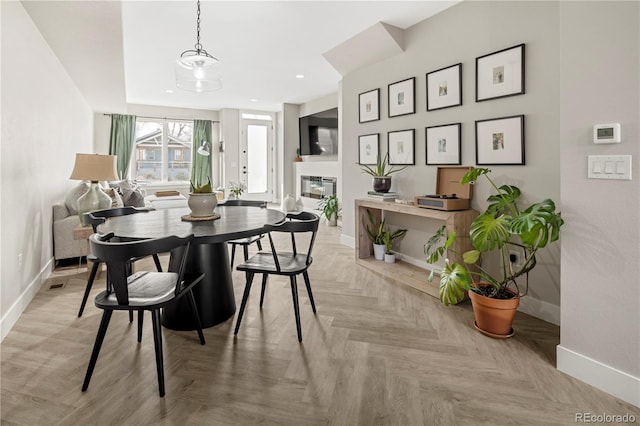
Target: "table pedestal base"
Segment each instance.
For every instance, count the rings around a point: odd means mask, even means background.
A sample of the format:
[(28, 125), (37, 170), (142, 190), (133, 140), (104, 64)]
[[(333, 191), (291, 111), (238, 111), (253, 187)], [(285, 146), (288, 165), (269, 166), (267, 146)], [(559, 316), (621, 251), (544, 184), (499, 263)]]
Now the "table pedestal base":
[[(227, 248), (227, 242), (212, 244), (191, 244), (186, 269), (187, 273), (205, 274), (203, 280), (194, 286), (193, 291), (203, 328), (211, 327), (225, 321), (233, 316), (235, 312), (235, 301), (232, 277)], [(178, 330), (195, 330), (196, 326), (193, 317), (187, 298), (183, 297), (178, 302), (164, 308), (163, 317), (163, 325), (169, 329)]]

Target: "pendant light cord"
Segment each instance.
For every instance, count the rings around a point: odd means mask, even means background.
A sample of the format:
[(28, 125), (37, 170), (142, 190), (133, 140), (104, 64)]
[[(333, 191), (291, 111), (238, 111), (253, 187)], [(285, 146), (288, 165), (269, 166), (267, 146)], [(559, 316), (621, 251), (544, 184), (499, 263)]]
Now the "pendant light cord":
[(202, 50), (202, 46), (200, 43), (200, 0), (198, 0), (197, 3), (197, 41), (194, 47), (195, 47), (197, 54), (199, 55)]

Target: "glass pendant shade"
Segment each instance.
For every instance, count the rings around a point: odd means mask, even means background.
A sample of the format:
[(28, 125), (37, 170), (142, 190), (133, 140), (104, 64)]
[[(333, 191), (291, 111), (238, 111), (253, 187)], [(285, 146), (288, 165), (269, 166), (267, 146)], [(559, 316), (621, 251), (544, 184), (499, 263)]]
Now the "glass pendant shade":
[(221, 89), (222, 85), (218, 60), (212, 57), (199, 54), (201, 55), (185, 55), (176, 61), (175, 70), (177, 87), (181, 89), (198, 92), (213, 91)]
[(88, 191), (77, 200), (77, 209), (81, 224), (87, 226), (84, 217), (84, 213), (110, 208), (112, 204), (111, 197), (103, 192), (98, 182), (101, 181), (114, 181), (119, 179), (116, 168), (116, 156), (110, 155), (86, 154), (76, 154), (76, 160), (70, 178), (74, 180), (91, 181)]
[(194, 49), (184, 51), (176, 62), (175, 67), (176, 84), (178, 88), (185, 90), (197, 92), (215, 91), (221, 89), (222, 85), (218, 59), (209, 54), (202, 46), (200, 42), (200, 0), (198, 0), (197, 5), (196, 36), (197, 34), (196, 43)]

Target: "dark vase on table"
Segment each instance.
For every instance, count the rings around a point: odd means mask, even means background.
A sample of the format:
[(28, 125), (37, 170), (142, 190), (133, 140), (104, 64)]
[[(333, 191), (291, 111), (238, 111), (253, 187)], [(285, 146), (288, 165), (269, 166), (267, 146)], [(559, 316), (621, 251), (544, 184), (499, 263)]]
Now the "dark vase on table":
[(374, 177), (373, 180), (373, 187), (374, 191), (382, 193), (388, 193), (391, 187), (391, 177), (389, 176), (380, 176), (378, 177)]

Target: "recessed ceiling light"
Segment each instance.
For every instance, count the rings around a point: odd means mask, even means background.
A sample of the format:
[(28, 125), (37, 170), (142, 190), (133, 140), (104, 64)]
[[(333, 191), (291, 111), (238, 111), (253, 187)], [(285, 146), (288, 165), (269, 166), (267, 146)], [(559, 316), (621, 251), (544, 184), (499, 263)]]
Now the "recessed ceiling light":
[(297, 74), (296, 77), (298, 79), (303, 79), (305, 76), (302, 74)]
[(253, 98), (249, 100), (252, 102), (258, 102), (258, 99)]
[(174, 91), (170, 89), (165, 90), (166, 93), (174, 93)]

